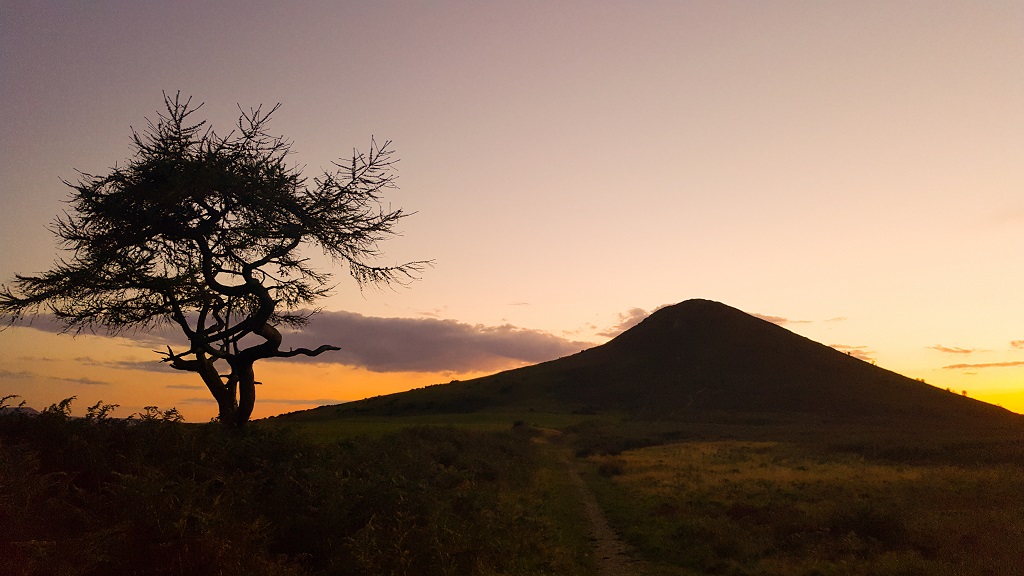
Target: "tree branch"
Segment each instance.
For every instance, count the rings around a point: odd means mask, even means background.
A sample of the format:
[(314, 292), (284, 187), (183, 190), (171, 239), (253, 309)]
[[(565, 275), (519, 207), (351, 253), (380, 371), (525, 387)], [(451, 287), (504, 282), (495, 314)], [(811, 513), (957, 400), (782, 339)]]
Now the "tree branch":
[(305, 348), (292, 349), (286, 352), (278, 351), (273, 357), (293, 357), (299, 355), (303, 355), (311, 357), (314, 357), (328, 351), (338, 351), (342, 349), (338, 347), (324, 344), (314, 350), (310, 350)]

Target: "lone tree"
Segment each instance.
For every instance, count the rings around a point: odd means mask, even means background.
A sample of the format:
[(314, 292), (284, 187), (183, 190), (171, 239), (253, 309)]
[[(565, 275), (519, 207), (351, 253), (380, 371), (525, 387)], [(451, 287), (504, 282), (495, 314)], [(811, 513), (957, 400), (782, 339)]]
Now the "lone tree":
[(375, 266), (380, 241), (395, 234), (393, 226), (408, 213), (380, 206), (381, 193), (395, 184), (389, 141), (353, 156), (310, 182), (285, 161), (292, 143), (267, 133), (267, 122), (279, 105), (264, 114), (261, 108), (241, 110), (237, 129), (224, 137), (191, 116), (203, 105), (164, 94), (165, 111), (141, 133), (133, 130), (134, 156), (102, 177), (81, 173), (78, 183), (64, 182), (73, 189), (69, 203), (73, 207), (55, 220), (52, 229), (69, 256), (56, 261), (52, 269), (37, 276), (17, 276), (10, 286), (0, 286), (0, 315), (12, 322), (47, 311), (73, 332), (104, 330), (114, 334), (172, 322), (187, 336), (188, 349), (161, 353), (172, 368), (198, 373), (219, 405), (219, 420), (228, 427), (243, 426), (251, 416), (255, 401), (254, 363), (259, 359), (317, 355), (340, 348), (326, 344), (314, 349), (282, 349), (281, 327), (302, 327), (315, 312), (309, 306), (332, 290), (330, 273), (315, 268), (299, 249), (318, 248), (336, 264), (345, 265), (359, 286), (410, 282), (430, 262), (419, 261), (393, 266)]

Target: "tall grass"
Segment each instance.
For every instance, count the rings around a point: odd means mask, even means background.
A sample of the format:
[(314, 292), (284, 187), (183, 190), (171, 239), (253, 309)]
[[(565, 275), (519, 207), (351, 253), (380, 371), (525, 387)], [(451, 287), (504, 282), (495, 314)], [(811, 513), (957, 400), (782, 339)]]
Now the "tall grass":
[(344, 413), (333, 417), (323, 417), (324, 413), (332, 415), (325, 407), (308, 417), (301, 413), (271, 418), (257, 424), (271, 426), (278, 426), (299, 431), (306, 437), (315, 442), (329, 442), (360, 437), (378, 437), (414, 426), (450, 426), (481, 431), (507, 431), (513, 423), (518, 422), (541, 428), (562, 428), (595, 418), (591, 416), (568, 414), (554, 414), (538, 412), (489, 412), (446, 414), (423, 414), (386, 416), (372, 415), (352, 415)]
[(668, 573), (791, 575), (1011, 575), (1024, 573), (1024, 476), (1019, 465), (964, 466), (864, 460), (863, 456), (806, 451), (796, 445), (771, 442), (716, 441), (683, 443), (644, 448), (615, 455), (590, 456), (590, 480), (615, 523), (649, 560), (661, 563)]
[(68, 401), (34, 417), (15, 414), (0, 415), (0, 574), (23, 575), (179, 574), (202, 575), (394, 574), (402, 575), (579, 573), (578, 551), (562, 545), (564, 527), (545, 516), (544, 493), (555, 485), (545, 479), (541, 457), (528, 437), (509, 433), (489, 433), (443, 428), (414, 428), (377, 438), (313, 444), (284, 430), (255, 427), (233, 433), (215, 425), (189, 425), (174, 421), (174, 413), (154, 410), (130, 420), (114, 420), (98, 405), (90, 418), (70, 418)]

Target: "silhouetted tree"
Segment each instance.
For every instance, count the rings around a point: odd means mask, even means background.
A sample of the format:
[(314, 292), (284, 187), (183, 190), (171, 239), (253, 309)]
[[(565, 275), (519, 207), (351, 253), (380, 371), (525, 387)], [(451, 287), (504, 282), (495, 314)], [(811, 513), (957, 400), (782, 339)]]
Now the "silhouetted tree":
[(408, 214), (380, 206), (380, 194), (395, 183), (389, 142), (353, 156), (310, 182), (285, 161), (292, 143), (267, 133), (266, 124), (278, 106), (263, 114), (261, 107), (240, 113), (237, 129), (224, 137), (191, 116), (203, 105), (164, 94), (165, 111), (141, 133), (133, 130), (134, 156), (102, 177), (81, 173), (70, 198), (71, 210), (56, 218), (52, 229), (71, 256), (57, 261), (52, 269), (37, 276), (17, 276), (12, 285), (0, 287), (0, 314), (12, 322), (47, 311), (76, 333), (101, 328), (114, 334), (130, 329), (147, 329), (167, 322), (178, 326), (188, 339), (188, 349), (162, 353), (172, 368), (198, 373), (218, 403), (220, 420), (227, 426), (240, 426), (249, 420), (255, 401), (254, 363), (262, 358), (312, 356), (339, 349), (333, 345), (283, 350), (280, 326), (302, 327), (313, 313), (308, 307), (331, 291), (330, 273), (314, 268), (299, 248), (314, 247), (347, 268), (360, 287), (412, 281), (428, 262), (412, 262), (395, 266), (378, 266), (373, 263), (380, 255), (377, 243), (394, 234), (393, 225)]

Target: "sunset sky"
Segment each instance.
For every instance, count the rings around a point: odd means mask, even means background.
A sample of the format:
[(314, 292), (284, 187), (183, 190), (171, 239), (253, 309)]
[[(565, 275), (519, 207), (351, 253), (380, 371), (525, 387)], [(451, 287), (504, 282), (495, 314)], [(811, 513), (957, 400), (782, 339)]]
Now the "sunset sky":
[[(908, 376), (1024, 413), (1024, 3), (1018, 1), (586, 2), (124, 2), (3, 2), (0, 17), (0, 281), (48, 269), (58, 255), (48, 225), (63, 208), (77, 170), (98, 175), (131, 156), (131, 127), (143, 128), (162, 106), (162, 90), (193, 96), (219, 133), (230, 130), (242, 108), (282, 103), (269, 129), (294, 141), (292, 160), (311, 177), (375, 139), (394, 141), (400, 186), (386, 200), (416, 214), (401, 223), (402, 236), (383, 244), (384, 264), (431, 258), (436, 264), (408, 289), (360, 292), (344, 271), (309, 335), (288, 335), (284, 345), (337, 343), (344, 351), (309, 361), (258, 362), (256, 417), (443, 382), (559, 357), (602, 342), (661, 306), (692, 298), (715, 299)], [(195, 374), (174, 372), (155, 360), (171, 333), (120, 337), (60, 335), (45, 321), (0, 332), (0, 395), (17, 394), (37, 408), (77, 394), (79, 411), (99, 400), (123, 405), (115, 415), (126, 416), (145, 405), (176, 406), (191, 420), (209, 420), (217, 407)]]

